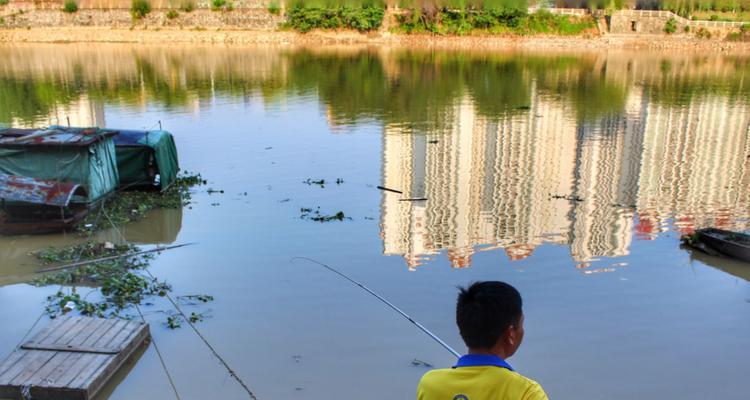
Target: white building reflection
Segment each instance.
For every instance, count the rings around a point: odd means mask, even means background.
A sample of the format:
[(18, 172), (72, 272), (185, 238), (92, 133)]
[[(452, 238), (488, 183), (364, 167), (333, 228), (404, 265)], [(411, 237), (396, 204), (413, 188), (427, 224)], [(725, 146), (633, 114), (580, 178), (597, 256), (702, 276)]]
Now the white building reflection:
[(52, 125), (58, 125), (80, 127), (106, 127), (104, 107), (104, 103), (100, 101), (91, 100), (87, 95), (83, 95), (76, 100), (65, 103), (55, 104), (47, 114), (38, 116), (33, 121), (25, 121), (15, 117), (11, 122), (11, 126), (22, 128), (35, 128), (44, 127)]
[[(598, 257), (626, 256), (634, 239), (652, 239), (671, 222), (682, 232), (709, 225), (733, 229), (746, 229), (750, 206), (749, 193), (750, 118), (744, 106), (730, 102), (726, 97), (709, 95), (696, 98), (684, 106), (651, 103), (645, 90), (636, 86), (629, 93), (624, 113), (586, 122), (576, 121), (569, 102), (532, 94), (530, 109), (507, 113), (493, 120), (480, 116), (467, 97), (446, 112), (446, 128), (428, 135), (395, 125), (386, 125), (383, 137), (383, 186), (404, 191), (403, 195), (383, 192), (381, 230), (385, 255), (401, 255), (411, 270), (444, 250), (454, 268), (470, 267), (474, 251), (502, 248), (510, 260), (526, 259), (541, 243), (569, 244), (572, 257), (583, 268)], [(402, 201), (406, 198), (426, 198), (426, 201)]]

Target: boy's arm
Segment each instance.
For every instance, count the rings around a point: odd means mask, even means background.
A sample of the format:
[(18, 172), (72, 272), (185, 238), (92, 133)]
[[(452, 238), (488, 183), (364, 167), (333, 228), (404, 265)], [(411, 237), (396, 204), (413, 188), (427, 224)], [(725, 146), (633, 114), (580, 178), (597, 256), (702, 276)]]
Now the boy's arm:
[(425, 400), (424, 393), (423, 384), (424, 378), (422, 378), (419, 383), (417, 389), (417, 400)]
[(521, 399), (522, 400), (549, 400), (546, 394), (542, 388), (538, 383), (534, 382), (525, 392)]

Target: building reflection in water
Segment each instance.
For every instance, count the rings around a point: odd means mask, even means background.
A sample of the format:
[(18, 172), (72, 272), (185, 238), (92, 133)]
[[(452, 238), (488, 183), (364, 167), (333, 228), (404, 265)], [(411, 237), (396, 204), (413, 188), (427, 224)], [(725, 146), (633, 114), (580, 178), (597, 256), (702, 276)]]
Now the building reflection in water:
[(383, 193), (381, 231), (385, 255), (402, 255), (411, 269), (444, 252), (454, 267), (469, 267), (475, 251), (501, 248), (510, 260), (525, 260), (544, 242), (569, 246), (572, 258), (583, 268), (598, 257), (627, 256), (634, 239), (651, 240), (671, 226), (683, 233), (708, 225), (744, 230), (750, 206), (748, 183), (748, 79), (750, 61), (736, 57), (669, 56), (641, 52), (630, 55), (577, 55), (471, 54), (455, 58), (453, 53), (349, 50), (281, 51), (274, 49), (224, 49), (190, 46), (72, 46), (68, 47), (16, 46), (0, 49), (0, 125), (25, 126), (60, 124), (105, 126), (105, 107), (200, 114), (229, 97), (247, 104), (259, 100), (270, 110), (292, 102), (318, 101), (332, 130), (344, 131), (365, 121), (383, 125), (382, 185), (403, 190), (404, 197), (429, 199), (425, 201), (403, 201), (393, 193)]
[(27, 120), (15, 118), (10, 121), (10, 126), (21, 128), (30, 128), (30, 129), (55, 125), (82, 127), (102, 127), (106, 126), (105, 114), (103, 101), (99, 100), (92, 100), (85, 94), (66, 103), (61, 102), (54, 104), (48, 112), (32, 120)]
[(427, 134), (394, 125), (386, 125), (383, 140), (383, 186), (403, 190), (405, 198), (427, 198), (427, 201), (403, 201), (399, 195), (383, 192), (381, 230), (385, 255), (401, 255), (411, 270), (444, 250), (453, 268), (469, 267), (475, 251), (503, 248), (510, 260), (523, 260), (544, 242), (568, 245), (573, 259), (584, 269), (598, 257), (627, 256), (633, 239), (653, 239), (671, 223), (682, 233), (707, 225), (731, 229), (745, 230), (750, 209), (749, 185), (750, 117), (742, 104), (732, 104), (725, 96), (706, 95), (681, 105), (651, 103), (647, 89), (635, 88), (629, 92), (624, 112), (585, 121), (576, 119), (568, 103), (533, 92), (529, 111), (509, 112), (493, 120), (479, 116), (468, 97), (455, 104), (447, 114), (449, 128)]

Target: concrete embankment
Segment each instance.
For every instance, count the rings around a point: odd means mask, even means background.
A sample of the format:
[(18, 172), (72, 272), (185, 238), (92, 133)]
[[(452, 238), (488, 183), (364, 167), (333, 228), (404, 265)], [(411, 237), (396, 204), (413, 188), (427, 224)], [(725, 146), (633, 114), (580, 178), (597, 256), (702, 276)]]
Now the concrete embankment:
[[(509, 36), (487, 35), (451, 36), (395, 34), (384, 28), (377, 32), (363, 33), (351, 31), (319, 31), (303, 34), (281, 29), (282, 17), (271, 13), (265, 8), (256, 7), (227, 11), (213, 11), (202, 9), (169, 15), (166, 9), (156, 9), (142, 19), (134, 20), (128, 9), (85, 9), (69, 14), (56, 9), (37, 9), (11, 12), (7, 10), (0, 23), (0, 43), (36, 42), (49, 43), (76, 42), (177, 43), (271, 44), (286, 45), (355, 44), (439, 48), (474, 49), (501, 49), (505, 48), (582, 50), (599, 49), (637, 49), (726, 52), (750, 52), (750, 43), (723, 41), (723, 36), (717, 35), (710, 39), (702, 39), (686, 34), (669, 35), (650, 32), (644, 28), (655, 23), (640, 25), (613, 20), (616, 34), (605, 32), (580, 36)], [(623, 26), (637, 28), (636, 32), (622, 33)], [(639, 18), (629, 13), (626, 18)]]

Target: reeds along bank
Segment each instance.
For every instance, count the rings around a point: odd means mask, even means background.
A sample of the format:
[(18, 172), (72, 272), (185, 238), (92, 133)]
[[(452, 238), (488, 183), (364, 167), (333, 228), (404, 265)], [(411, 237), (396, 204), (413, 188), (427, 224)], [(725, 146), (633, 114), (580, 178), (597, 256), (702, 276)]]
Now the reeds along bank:
[(637, 9), (660, 9), (676, 11), (716, 11), (729, 12), (750, 11), (750, 0), (288, 0), (283, 2), (290, 6), (321, 7), (339, 7), (343, 6), (354, 7), (380, 5), (397, 6), (403, 8), (416, 8), (427, 9), (456, 8), (461, 9), (472, 8), (476, 9), (505, 8), (518, 8), (525, 9), (530, 6), (537, 7), (616, 9), (624, 8)]

